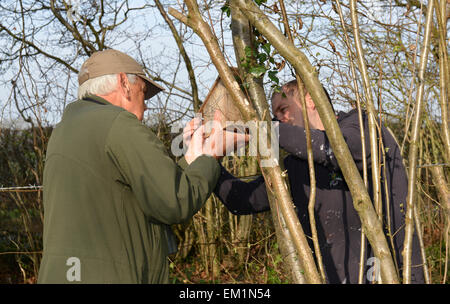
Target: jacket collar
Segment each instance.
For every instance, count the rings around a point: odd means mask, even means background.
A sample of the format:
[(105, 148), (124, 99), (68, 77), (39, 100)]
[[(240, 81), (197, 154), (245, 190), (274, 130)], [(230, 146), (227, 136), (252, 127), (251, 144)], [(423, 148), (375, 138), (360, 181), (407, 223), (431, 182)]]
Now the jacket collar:
[(355, 114), (357, 114), (357, 110), (356, 108), (354, 109), (350, 110), (352, 111), (346, 112), (340, 111), (338, 114), (338, 116), (337, 121), (339, 122)]
[(92, 95), (90, 94), (88, 95), (87, 95), (80, 100), (82, 100), (99, 104), (104, 105), (112, 105), (111, 103), (104, 99), (96, 95)]

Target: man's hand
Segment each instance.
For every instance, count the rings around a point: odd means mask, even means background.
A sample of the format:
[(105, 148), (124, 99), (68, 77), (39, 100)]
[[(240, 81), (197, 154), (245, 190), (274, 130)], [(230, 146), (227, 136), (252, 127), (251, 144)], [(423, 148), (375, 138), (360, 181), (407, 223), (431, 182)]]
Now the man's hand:
[[(189, 164), (196, 159), (199, 155), (204, 154), (212, 156), (218, 159), (230, 152), (240, 148), (248, 142), (250, 138), (249, 134), (227, 131), (223, 130), (223, 127), (220, 122), (222, 113), (217, 109), (214, 116), (214, 120), (208, 122), (207, 126), (203, 125), (198, 127), (201, 123), (201, 118), (195, 118), (188, 123), (183, 132), (184, 143), (189, 145), (185, 158), (188, 163)], [(208, 126), (211, 129), (209, 136), (205, 136), (205, 130)]]
[(197, 114), (185, 127), (183, 130), (183, 145), (187, 147), (189, 147), (190, 142), (192, 137), (194, 133), (202, 124), (202, 120), (201, 116), (197, 116)]
[(208, 122), (207, 125), (208, 127), (212, 127), (211, 133), (205, 141), (204, 152), (218, 159), (243, 146), (248, 142), (250, 138), (249, 134), (233, 132), (234, 131), (228, 131), (223, 129), (223, 125), (220, 123), (224, 121), (222, 114), (220, 110), (216, 110), (214, 117), (214, 120)]
[(203, 125), (199, 127), (198, 127), (190, 137), (189, 140), (189, 145), (187, 151), (185, 155), (185, 159), (188, 164), (190, 164), (199, 156), (203, 154), (203, 147), (205, 139), (204, 136), (204, 127)]

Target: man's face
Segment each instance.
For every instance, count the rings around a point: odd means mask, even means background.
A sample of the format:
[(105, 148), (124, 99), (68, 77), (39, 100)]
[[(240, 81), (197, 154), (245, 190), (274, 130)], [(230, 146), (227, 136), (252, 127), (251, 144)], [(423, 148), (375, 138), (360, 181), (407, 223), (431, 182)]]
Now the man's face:
[[(296, 126), (305, 127), (303, 118), (301, 102), (298, 98), (296, 93), (291, 95), (287, 94), (284, 97), (280, 94), (275, 95), (272, 101), (272, 110), (274, 114), (280, 121), (284, 123), (288, 123)], [(306, 107), (309, 123), (310, 128), (324, 130), (320, 117), (314, 105), (314, 101), (308, 92), (305, 97)]]
[(293, 125), (304, 127), (304, 123), (302, 115), (302, 109), (299, 101), (293, 95), (285, 94), (276, 94), (272, 101), (272, 110), (277, 119), (284, 123), (287, 123)]

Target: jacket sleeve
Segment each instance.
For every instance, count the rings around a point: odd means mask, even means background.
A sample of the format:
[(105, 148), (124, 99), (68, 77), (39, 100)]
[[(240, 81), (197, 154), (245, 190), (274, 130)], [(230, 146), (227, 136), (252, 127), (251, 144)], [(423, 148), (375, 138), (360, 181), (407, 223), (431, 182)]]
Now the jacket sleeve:
[(130, 186), (144, 213), (153, 221), (169, 225), (185, 221), (191, 217), (202, 207), (214, 188), (220, 173), (220, 168), (217, 160), (209, 156), (203, 155), (199, 157), (183, 170), (168, 155), (161, 141), (132, 114), (123, 110), (116, 118), (110, 130), (106, 140), (105, 151), (121, 174), (121, 182)]
[[(279, 140), (280, 146), (288, 152), (297, 157), (304, 160), (307, 160), (306, 134), (304, 127), (290, 125), (285, 123), (280, 123), (279, 132)], [(315, 129), (311, 129), (311, 138), (314, 162), (334, 170), (339, 170), (339, 166), (336, 158), (326, 135), (325, 131)], [(352, 121), (351, 123), (347, 123), (343, 126), (341, 126), (341, 131), (357, 167), (361, 172), (363, 169), (363, 158), (360, 131), (358, 121)], [(368, 141), (368, 132), (366, 132), (366, 152), (365, 157), (366, 159), (370, 158), (370, 148)], [(370, 161), (367, 162), (368, 168), (370, 168)]]
[[(291, 154), (303, 160), (307, 160), (306, 132), (304, 128), (302, 127), (280, 122), (279, 129), (279, 143), (281, 147)], [(317, 129), (311, 129), (311, 140), (313, 152), (314, 162), (328, 167), (331, 164), (334, 157), (333, 153), (331, 149), (325, 132)]]
[(219, 198), (229, 211), (236, 215), (243, 215), (257, 213), (269, 210), (270, 208), (267, 195), (264, 178), (261, 176), (250, 182), (245, 182), (231, 175), (225, 168), (221, 166), (221, 173), (214, 192)]

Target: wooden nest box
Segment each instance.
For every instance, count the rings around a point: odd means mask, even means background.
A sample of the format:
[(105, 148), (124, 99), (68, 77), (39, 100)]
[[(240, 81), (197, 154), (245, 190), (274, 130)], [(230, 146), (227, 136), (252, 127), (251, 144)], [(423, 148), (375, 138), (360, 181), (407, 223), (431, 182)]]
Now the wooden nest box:
[[(221, 115), (221, 119), (220, 121), (224, 129), (226, 126), (226, 121), (235, 123), (239, 121), (244, 122), (243, 118), (239, 110), (232, 99), (232, 98), (219, 76), (215, 81), (203, 103), (199, 111), (202, 115), (205, 122), (209, 121), (214, 119), (214, 114), (216, 110), (220, 110)], [(236, 68), (232, 68), (236, 79), (238, 77), (238, 73)], [(239, 79), (236, 80), (240, 83)]]

